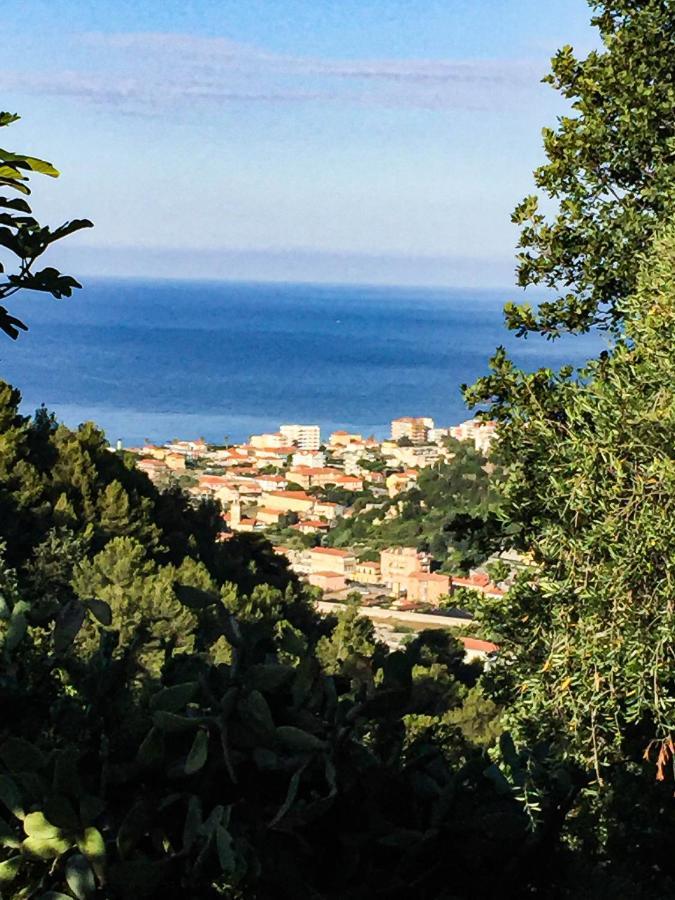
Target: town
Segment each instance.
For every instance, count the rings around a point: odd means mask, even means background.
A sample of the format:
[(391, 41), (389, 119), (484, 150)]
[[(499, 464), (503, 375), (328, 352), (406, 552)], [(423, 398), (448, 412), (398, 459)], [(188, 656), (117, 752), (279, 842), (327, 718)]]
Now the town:
[[(324, 443), (318, 425), (282, 424), (277, 432), (251, 435), (246, 444), (214, 445), (202, 440), (174, 440), (160, 446), (150, 444), (128, 450), (134, 454), (137, 467), (160, 487), (176, 483), (197, 500), (212, 498), (221, 504), (223, 524), (220, 540), (228, 540), (237, 532), (260, 532), (269, 539), (299, 578), (313, 587), (322, 608), (357, 597), (364, 613), (380, 624), (384, 618), (421, 625), (444, 612), (450, 625), (470, 621), (470, 615), (458, 608), (457, 600), (466, 589), (494, 599), (503, 595), (518, 558), (490, 560), (467, 571), (455, 571), (426, 546), (396, 542), (389, 547), (367, 537), (350, 545), (335, 546), (335, 537), (357, 520), (369, 519), (378, 538), (402, 510), (398, 498), (410, 497), (424, 472), (449, 465), (460, 447), (473, 450), (485, 470), (490, 471), (489, 454), (496, 435), (495, 422), (473, 419), (441, 429), (429, 417), (402, 417), (392, 421), (389, 439), (382, 440), (340, 430), (332, 432)], [(481, 656), (495, 648), (486, 641), (467, 648)]]

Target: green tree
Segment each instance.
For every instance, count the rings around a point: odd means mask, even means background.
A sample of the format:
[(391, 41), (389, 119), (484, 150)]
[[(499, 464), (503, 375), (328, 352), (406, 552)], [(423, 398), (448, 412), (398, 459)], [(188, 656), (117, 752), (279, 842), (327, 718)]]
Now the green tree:
[[(16, 272), (7, 274), (0, 285), (0, 300), (4, 300), (23, 289), (46, 292), (57, 298), (70, 297), (74, 288), (80, 288), (79, 283), (74, 278), (60, 274), (54, 267), (47, 267), (38, 271), (34, 270), (35, 263), (51, 244), (79, 230), (93, 226), (88, 220), (72, 220), (53, 230), (39, 224), (32, 214), (31, 208), (25, 197), (31, 193), (28, 185), (29, 173), (37, 173), (57, 177), (59, 173), (51, 164), (37, 158), (0, 149), (0, 189), (3, 193), (11, 192), (11, 196), (0, 196), (0, 245), (16, 258)], [(27, 330), (26, 324), (10, 314), (4, 306), (0, 306), (0, 329), (13, 339), (17, 338), (20, 330)], [(0, 127), (5, 127), (18, 120), (18, 116), (5, 112), (0, 112)]]
[(545, 128), (543, 134), (547, 161), (535, 171), (535, 186), (557, 205), (553, 217), (542, 214), (536, 194), (528, 197), (517, 207), (512, 220), (521, 227), (518, 279), (520, 286), (545, 285), (550, 297), (534, 311), (529, 305), (507, 305), (507, 324), (520, 332), (537, 331), (553, 337), (565, 330), (581, 332), (597, 323), (617, 327), (623, 318), (622, 302), (635, 288), (640, 256), (667, 211), (675, 188), (675, 17), (671, 0), (591, 0), (603, 47), (578, 60), (568, 45), (554, 57), (551, 73), (545, 78), (572, 106), (570, 113), (560, 117), (556, 128)]

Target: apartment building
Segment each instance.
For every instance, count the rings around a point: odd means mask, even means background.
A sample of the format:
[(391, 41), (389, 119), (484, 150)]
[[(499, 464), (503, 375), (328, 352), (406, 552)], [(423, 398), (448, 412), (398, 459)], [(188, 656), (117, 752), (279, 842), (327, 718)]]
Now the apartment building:
[(288, 442), (294, 444), (301, 450), (318, 450), (321, 443), (319, 426), (314, 425), (288, 424), (286, 425), (281, 425), (279, 431), (286, 438)]

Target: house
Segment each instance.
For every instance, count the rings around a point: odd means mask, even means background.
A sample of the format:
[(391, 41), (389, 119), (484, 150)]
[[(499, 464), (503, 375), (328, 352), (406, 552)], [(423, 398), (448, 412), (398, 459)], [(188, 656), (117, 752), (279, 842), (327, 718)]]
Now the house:
[(153, 481), (160, 480), (168, 475), (170, 470), (166, 463), (162, 460), (151, 458), (141, 458), (136, 464), (137, 468), (144, 473)]
[(293, 453), (291, 460), (291, 466), (296, 467), (303, 466), (313, 468), (323, 468), (326, 464), (326, 454), (320, 451), (300, 450)]
[(343, 474), (340, 469), (329, 467), (292, 466), (288, 471), (288, 479), (306, 489), (312, 487), (324, 487), (329, 484), (334, 484)]
[(379, 562), (372, 561), (356, 562), (352, 579), (360, 584), (372, 585), (382, 585), (382, 574)]
[(344, 430), (337, 430), (330, 435), (329, 440), (329, 445), (331, 448), (346, 447), (355, 443), (362, 444), (363, 440), (362, 435), (354, 433), (350, 433)]
[(329, 531), (330, 527), (329, 523), (324, 521), (313, 519), (305, 519), (290, 527), (303, 534), (307, 534), (324, 533)]
[(280, 510), (282, 512), (287, 512), (291, 511), (301, 513), (310, 513), (314, 508), (316, 499), (303, 491), (275, 490), (263, 493), (261, 500), (262, 504), (268, 508)]
[(504, 597), (506, 591), (491, 582), (489, 576), (483, 572), (476, 571), (471, 573), (468, 577), (452, 576), (451, 581), (451, 587), (453, 591), (456, 588), (463, 588), (477, 591), (485, 596), (496, 598)]
[(415, 547), (394, 547), (380, 551), (380, 562), (382, 582), (396, 596), (408, 590), (408, 577), (415, 572), (428, 571), (429, 561), (427, 556), (418, 552)]
[(270, 508), (263, 507), (256, 510), (256, 522), (266, 526), (278, 524), (280, 517), (284, 514), (279, 510), (272, 509)]
[(350, 576), (354, 572), (356, 561), (354, 552), (335, 548), (316, 547), (311, 549), (309, 554), (311, 571), (316, 572), (329, 571), (339, 573), (344, 576)]
[(404, 437), (409, 439), (413, 444), (421, 444), (427, 442), (429, 430), (434, 428), (434, 420), (428, 417), (402, 417), (391, 421), (391, 437), (392, 441), (397, 441)]
[(437, 606), (441, 598), (450, 594), (450, 576), (441, 573), (419, 572), (413, 572), (407, 578), (407, 599), (411, 602), (429, 604)]
[(391, 499), (399, 493), (406, 491), (415, 486), (418, 478), (418, 471), (414, 469), (407, 469), (402, 472), (396, 472), (389, 475), (386, 479), (386, 485), (388, 494)]
[(345, 591), (346, 587), (345, 575), (331, 571), (311, 572), (308, 578), (309, 584), (330, 593), (339, 593)]

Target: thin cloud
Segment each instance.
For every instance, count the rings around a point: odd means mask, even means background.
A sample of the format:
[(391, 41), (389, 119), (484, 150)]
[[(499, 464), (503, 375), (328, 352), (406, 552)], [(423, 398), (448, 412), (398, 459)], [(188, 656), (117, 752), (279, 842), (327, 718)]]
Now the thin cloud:
[(6, 72), (0, 76), (0, 86), (5, 90), (69, 97), (138, 114), (169, 108), (188, 108), (195, 103), (215, 106), (235, 103), (254, 104), (294, 104), (325, 103), (361, 107), (403, 108), (435, 110), (458, 109), (502, 109), (522, 101), (524, 93), (536, 89), (544, 66), (525, 60), (341, 60), (271, 54), (262, 49), (221, 38), (207, 38), (182, 34), (144, 33), (80, 35), (78, 42), (96, 52), (97, 71), (70, 70), (42, 73)]

